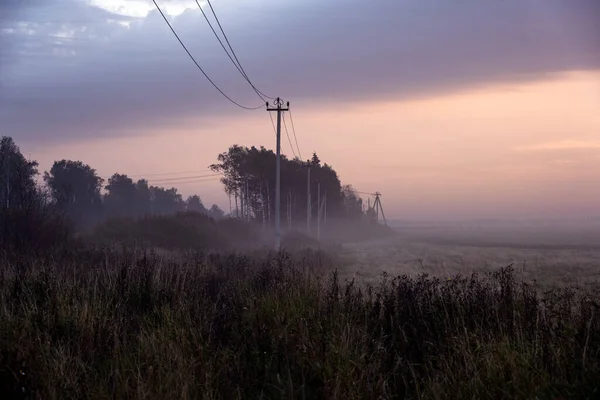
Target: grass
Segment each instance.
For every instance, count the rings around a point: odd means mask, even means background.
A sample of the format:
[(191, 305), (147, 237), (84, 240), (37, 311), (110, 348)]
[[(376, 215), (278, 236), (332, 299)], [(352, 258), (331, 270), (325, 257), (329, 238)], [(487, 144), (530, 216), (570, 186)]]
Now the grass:
[(385, 276), (373, 288), (339, 280), (334, 261), (325, 252), (307, 251), (290, 254), (182, 252), (164, 257), (144, 249), (123, 248), (118, 250), (81, 248), (63, 254), (0, 259), (0, 398), (89, 399), (119, 398), (262, 399), (298, 398), (365, 399), (553, 399), (559, 396), (575, 400), (600, 397), (600, 293), (563, 288), (544, 291), (517, 280), (511, 267), (485, 275), (440, 279), (427, 276)]

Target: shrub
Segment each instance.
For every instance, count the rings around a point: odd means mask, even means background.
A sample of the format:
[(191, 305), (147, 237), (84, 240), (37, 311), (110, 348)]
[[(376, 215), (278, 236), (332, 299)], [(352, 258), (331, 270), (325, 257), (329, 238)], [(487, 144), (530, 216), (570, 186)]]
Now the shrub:
[(171, 215), (151, 215), (136, 219), (131, 218), (109, 219), (95, 228), (90, 237), (94, 242), (103, 243), (121, 243), (146, 247), (154, 247), (177, 250), (188, 249), (225, 249), (257, 242), (258, 238), (250, 224), (241, 221), (224, 219), (217, 221), (201, 213), (193, 212), (183, 212)]
[(4, 208), (0, 209), (0, 248), (6, 252), (17, 254), (28, 253), (44, 253), (54, 248), (71, 245), (72, 229), (67, 219), (50, 205), (45, 205), (40, 202), (33, 202), (20, 207)]

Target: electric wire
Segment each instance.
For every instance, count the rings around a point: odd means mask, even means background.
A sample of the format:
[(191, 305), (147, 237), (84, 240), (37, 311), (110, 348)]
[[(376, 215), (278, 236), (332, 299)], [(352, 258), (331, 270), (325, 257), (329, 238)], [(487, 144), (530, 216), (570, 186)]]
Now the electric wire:
[(293, 121), (293, 117), (290, 108), (289, 112), (290, 118), (293, 134), (295, 141), (297, 150), (301, 160), (302, 160), (301, 152), (299, 146), (298, 147), (298, 142), (296, 134), (295, 126)]
[[(190, 171), (172, 172), (157, 173), (141, 174), (131, 174), (133, 175), (125, 174), (121, 174), (117, 173), (107, 177), (101, 177), (106, 180), (111, 179), (115, 175), (123, 175), (128, 178), (139, 178), (144, 179), (148, 177), (159, 177), (166, 176), (166, 178), (157, 178), (161, 180), (168, 179), (169, 175), (194, 174), (202, 173), (206, 173), (210, 171), (204, 170), (188, 170)], [(196, 176), (188, 177), (174, 177), (174, 179), (194, 178)], [(222, 175), (222, 173), (218, 173), (210, 172), (211, 176), (214, 175)]]
[(126, 175), (129, 177), (142, 177), (161, 176), (175, 175), (186, 174), (197, 173), (208, 172), (205, 170), (190, 170), (192, 171), (171, 172), (160, 173), (144, 174)]
[(194, 183), (211, 182), (217, 182), (221, 179), (211, 178), (204, 178), (206, 179), (201, 179), (193, 180), (178, 182), (154, 182), (154, 184), (160, 185), (164, 184), (173, 185), (177, 185)]
[(220, 174), (210, 174), (208, 175), (203, 175), (193, 176), (183, 177), (173, 178), (163, 179), (153, 180), (151, 181), (155, 183), (159, 182), (163, 183), (164, 182), (171, 182), (185, 180), (203, 178), (212, 178), (219, 177), (222, 175)]
[(237, 106), (243, 109), (250, 110), (256, 110), (261, 108), (265, 105), (263, 104), (256, 107), (248, 107), (241, 104), (237, 102), (230, 97), (222, 90), (219, 87), (207, 74), (202, 68), (187, 48), (165, 15), (162, 10), (157, 3), (156, 0), (152, 0), (157, 9), (168, 26), (180, 44), (197, 67), (202, 73), (205, 77), (221, 94), (223, 96), (232, 103)]
[(285, 113), (282, 113), (283, 124), (285, 129), (286, 134), (291, 150), (294, 155), (295, 158), (298, 158), (294, 149), (289, 133), (287, 125), (285, 118)]
[(266, 95), (255, 87), (251, 82), (236, 54), (220, 22), (219, 18), (218, 18), (210, 0), (207, 0), (207, 2), (215, 19), (224, 38), (232, 54), (240, 68), (240, 71), (245, 78), (246, 78), (248, 82), (257, 93), (260, 96), (273, 100), (276, 98)]
[[(251, 81), (243, 68), (239, 62), (234, 59), (217, 33), (202, 6), (200, 5), (199, 0), (195, 0), (196, 3), (208, 25), (219, 43), (223, 49), (230, 60), (242, 76), (250, 85), (255, 92), (265, 103), (268, 99), (274, 99), (270, 97), (265, 95), (255, 87), (255, 86)], [(217, 19), (216, 15), (213, 10), (213, 14)]]

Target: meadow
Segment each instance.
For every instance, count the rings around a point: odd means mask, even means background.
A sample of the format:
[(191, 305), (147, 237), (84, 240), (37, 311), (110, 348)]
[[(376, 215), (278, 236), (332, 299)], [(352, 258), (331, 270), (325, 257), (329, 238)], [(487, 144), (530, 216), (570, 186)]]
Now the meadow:
[[(366, 399), (591, 399), (600, 397), (600, 292), (595, 285), (573, 282), (534, 284), (514, 263), (510, 268), (501, 257), (475, 269), (453, 267), (468, 260), (477, 266), (486, 255), (464, 253), (462, 249), (405, 241), (400, 236), (324, 250), (306, 248), (275, 253), (261, 248), (211, 250), (191, 247), (157, 251), (146, 243), (108, 243), (106, 227), (101, 240), (86, 241), (80, 238), (44, 254), (4, 253), (0, 258), (0, 398), (73, 399), (148, 399), (153, 398), (214, 399)], [(356, 272), (369, 270), (369, 280)], [(396, 262), (404, 257), (406, 266)], [(457, 258), (448, 257), (453, 250)]]

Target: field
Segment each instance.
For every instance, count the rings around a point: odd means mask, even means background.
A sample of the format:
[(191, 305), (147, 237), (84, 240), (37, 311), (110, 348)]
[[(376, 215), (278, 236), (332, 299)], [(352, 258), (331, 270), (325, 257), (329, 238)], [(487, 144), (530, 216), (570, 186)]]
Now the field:
[(600, 229), (596, 227), (554, 226), (547, 227), (531, 226), (479, 226), (412, 226), (395, 228), (401, 233), (396, 237), (345, 244), (343, 276), (371, 284), (376, 282), (384, 271), (390, 274), (427, 274), (440, 277), (450, 277), (457, 274), (468, 275), (474, 272), (490, 272), (509, 265), (513, 266), (517, 279), (525, 281), (535, 281), (544, 286), (595, 286), (600, 284)]
[[(591, 399), (600, 396), (600, 292), (594, 282), (598, 277), (598, 250), (519, 248), (435, 244), (433, 239), (402, 234), (396, 237), (346, 245), (326, 251), (305, 249), (277, 254), (264, 250), (229, 251), (181, 250), (157, 251), (133, 244), (109, 247), (77, 241), (45, 254), (4, 254), (0, 259), (0, 398), (87, 399), (152, 399), (156, 398), (211, 399), (365, 399), (557, 399)], [(520, 282), (539, 278), (543, 286)]]

